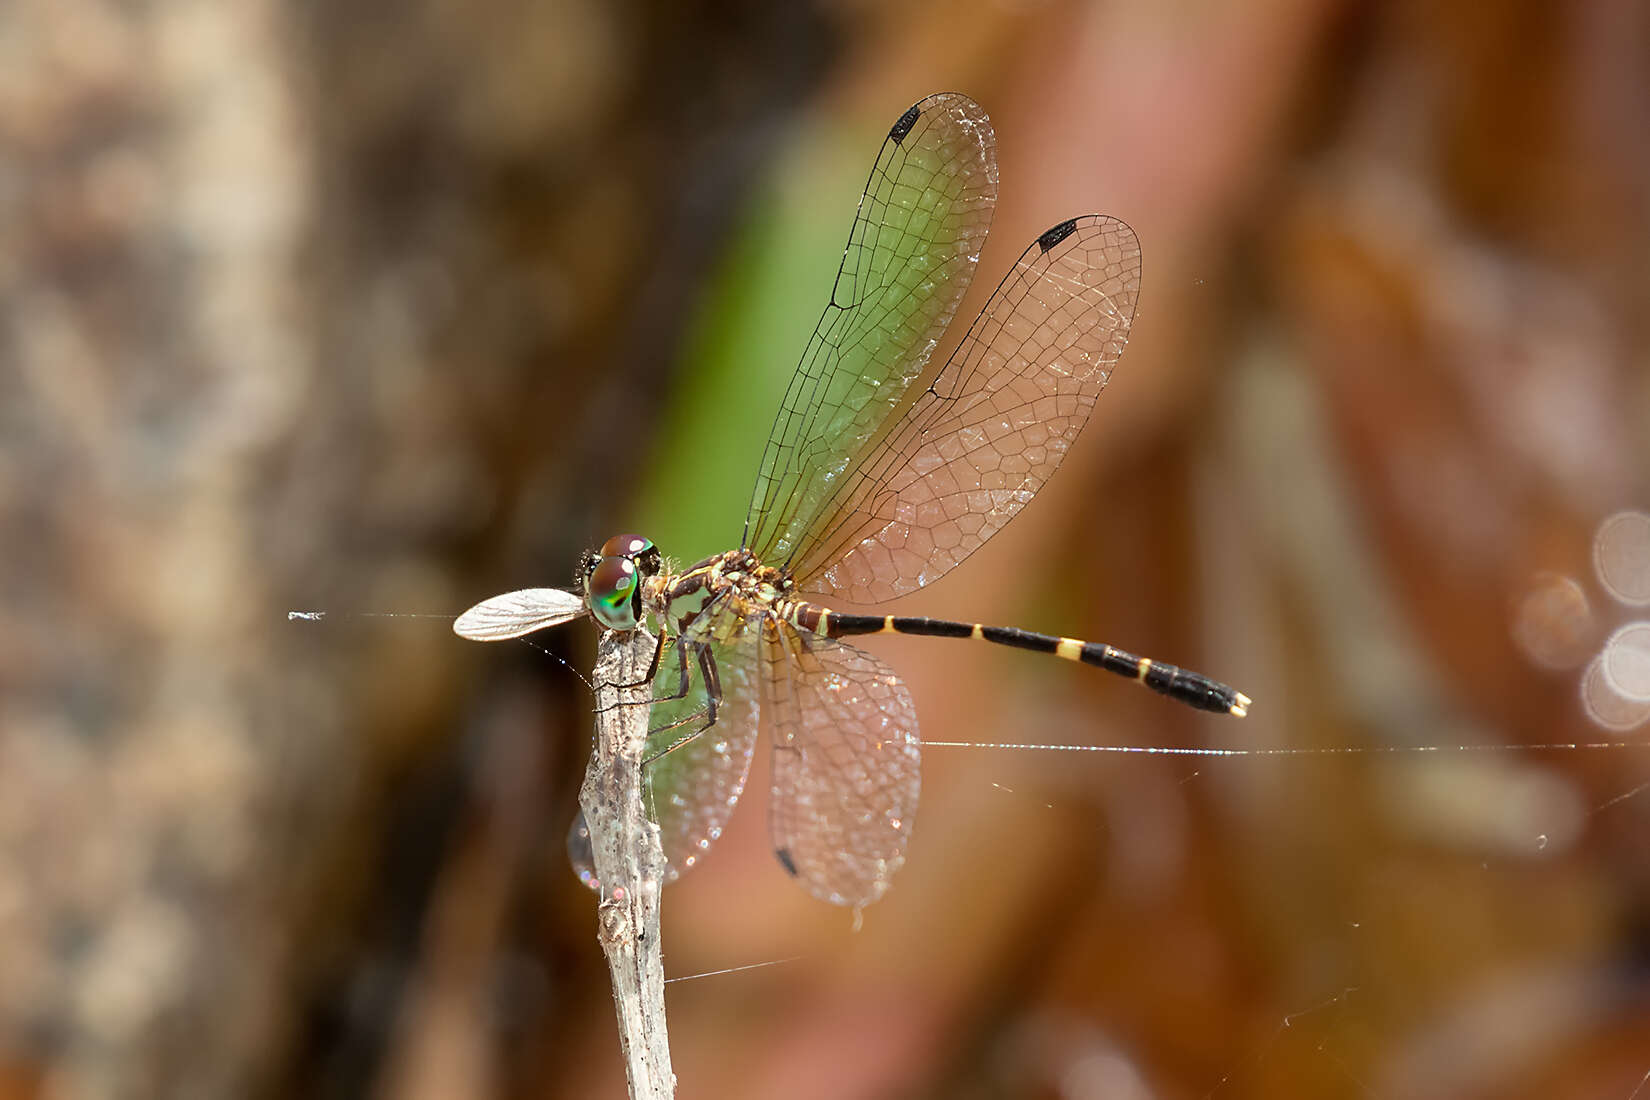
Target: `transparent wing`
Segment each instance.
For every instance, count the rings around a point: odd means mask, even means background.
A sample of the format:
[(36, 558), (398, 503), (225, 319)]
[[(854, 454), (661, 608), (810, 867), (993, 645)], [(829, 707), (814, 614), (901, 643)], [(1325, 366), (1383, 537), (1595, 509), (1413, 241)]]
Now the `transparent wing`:
[(792, 632), (782, 626), (764, 642), (764, 678), (772, 722), (773, 766), (770, 820), (772, 838), (780, 863), (817, 897), (838, 904), (857, 907), (878, 900), (903, 862), (920, 790), (920, 750), (914, 706), (902, 681), (875, 656), (836, 640)]
[(1089, 214), (1054, 226), (1029, 247), (1007, 275), (948, 362), (861, 463), (843, 471), (832, 504), (833, 512), (794, 547), (793, 570), (800, 590), (858, 603), (876, 603), (921, 588), (960, 563), (1023, 508), (1058, 467), (1083, 426), (1126, 344), (1139, 290), (1142, 254), (1133, 230), (1116, 218)]
[(496, 596), (478, 603), (459, 616), (453, 623), (455, 633), (470, 640), (483, 641), (507, 640), (568, 621), (585, 613), (586, 607), (582, 597), (569, 591), (547, 588), (534, 588), (514, 591)]
[(886, 138), (863, 195), (831, 297), (788, 388), (762, 459), (742, 544), (774, 566), (788, 562), (801, 539), (829, 505), (842, 476), (897, 409), (913, 400), (909, 389), (923, 371), (969, 285), (988, 230), (997, 192), (994, 134), (983, 109), (962, 95), (946, 93), (922, 99), (902, 116)]
[[(668, 647), (655, 681), (647, 754), (662, 753), (644, 771), (648, 808), (660, 829), (661, 845), (667, 862), (665, 882), (672, 882), (698, 864), (724, 830), (745, 787), (757, 737), (759, 708), (758, 667), (759, 627), (747, 625), (724, 604), (704, 611), (684, 635), (690, 643), (707, 645), (720, 696), (715, 724), (694, 735), (703, 726), (707, 699), (705, 679), (692, 644), (684, 648), (681, 635)], [(587, 825), (581, 810), (570, 829), (567, 842), (569, 857), (579, 878), (593, 889), (598, 888)], [(688, 692), (677, 699), (666, 698), (680, 692), (682, 653), (688, 653)]]
[[(723, 832), (744, 789), (756, 743), (759, 712), (758, 661), (759, 627), (739, 621), (733, 613), (712, 610), (693, 625), (686, 637), (708, 644), (712, 671), (720, 684), (715, 725), (656, 759), (645, 772), (651, 807), (661, 832), (661, 842), (667, 861), (667, 881), (672, 881), (697, 864)], [(698, 663), (690, 658), (689, 671), (692, 688), (685, 699), (655, 703), (650, 725), (659, 731), (649, 740), (649, 754), (663, 751), (704, 724), (700, 715), (706, 703), (705, 683)], [(655, 697), (675, 692), (679, 681), (679, 666), (662, 668), (655, 685)]]

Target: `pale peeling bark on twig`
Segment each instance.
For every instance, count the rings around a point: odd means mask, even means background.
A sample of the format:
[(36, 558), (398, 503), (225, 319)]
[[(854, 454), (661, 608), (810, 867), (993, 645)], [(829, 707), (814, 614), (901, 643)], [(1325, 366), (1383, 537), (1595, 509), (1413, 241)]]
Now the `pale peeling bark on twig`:
[(643, 787), (642, 763), (647, 737), (651, 691), (647, 675), (657, 642), (646, 630), (624, 632), (603, 631), (596, 666), (596, 741), (579, 798), (592, 843), (594, 868), (601, 885), (598, 937), (608, 961), (632, 1100), (673, 1097), (675, 1080), (670, 1063), (665, 1017), (659, 903), (666, 868), (657, 826), (647, 816)]

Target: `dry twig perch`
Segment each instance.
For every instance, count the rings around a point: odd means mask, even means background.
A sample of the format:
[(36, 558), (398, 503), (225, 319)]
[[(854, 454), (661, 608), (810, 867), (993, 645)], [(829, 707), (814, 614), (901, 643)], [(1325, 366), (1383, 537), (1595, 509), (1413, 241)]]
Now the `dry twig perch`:
[(650, 712), (651, 688), (647, 675), (657, 641), (643, 628), (625, 632), (602, 631), (595, 670), (596, 700), (596, 740), (579, 797), (591, 839), (594, 870), (601, 885), (598, 938), (609, 965), (618, 1018), (620, 1039), (632, 1100), (673, 1097), (675, 1080), (670, 1062), (664, 1002), (664, 982), (660, 936), (660, 895), (666, 866), (657, 826), (649, 819), (643, 797), (642, 772)]

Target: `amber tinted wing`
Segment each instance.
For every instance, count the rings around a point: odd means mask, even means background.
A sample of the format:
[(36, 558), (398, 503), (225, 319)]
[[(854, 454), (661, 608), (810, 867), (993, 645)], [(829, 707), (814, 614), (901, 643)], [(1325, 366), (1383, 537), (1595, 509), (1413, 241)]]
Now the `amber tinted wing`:
[(1126, 343), (1140, 287), (1141, 255), (1137, 238), (1125, 222), (1090, 214), (1057, 225), (1038, 238), (1016, 262), (943, 369), (861, 461), (843, 470), (829, 512), (797, 545), (791, 562), (801, 590), (863, 604), (887, 600), (932, 582), (965, 558), (1024, 507), (1059, 465), (1082, 428)]
[(966, 291), (988, 230), (997, 192), (994, 135), (984, 111), (964, 96), (946, 92), (922, 100), (903, 115), (886, 138), (863, 195), (831, 297), (788, 388), (763, 455), (742, 544), (770, 565), (784, 564), (834, 498), (844, 472), (903, 404)]
[(774, 744), (770, 817), (772, 839), (781, 864), (817, 898), (842, 905), (859, 906), (878, 900), (903, 862), (920, 790), (920, 744), (913, 704), (904, 683), (879, 659), (843, 642), (776, 627), (764, 645), (764, 679)]

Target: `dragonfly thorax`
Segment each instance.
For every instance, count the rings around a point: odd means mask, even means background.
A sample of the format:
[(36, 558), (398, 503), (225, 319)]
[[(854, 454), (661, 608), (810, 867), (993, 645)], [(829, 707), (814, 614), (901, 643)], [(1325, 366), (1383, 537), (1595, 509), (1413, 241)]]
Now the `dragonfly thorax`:
[(749, 549), (738, 549), (711, 556), (689, 567), (678, 574), (659, 576), (649, 586), (649, 604), (664, 613), (680, 610), (691, 597), (700, 596), (706, 602), (726, 600), (750, 606), (776, 606), (794, 586), (794, 581), (785, 570), (764, 565)]

